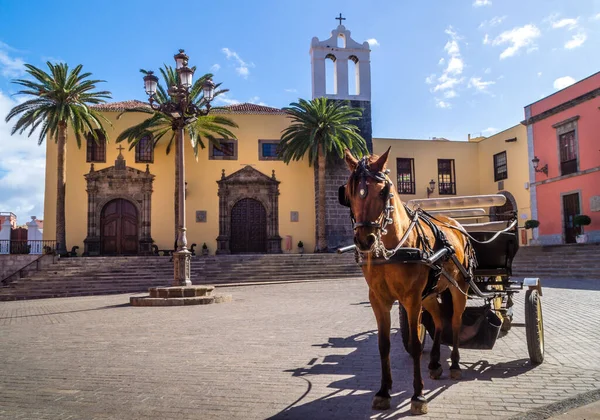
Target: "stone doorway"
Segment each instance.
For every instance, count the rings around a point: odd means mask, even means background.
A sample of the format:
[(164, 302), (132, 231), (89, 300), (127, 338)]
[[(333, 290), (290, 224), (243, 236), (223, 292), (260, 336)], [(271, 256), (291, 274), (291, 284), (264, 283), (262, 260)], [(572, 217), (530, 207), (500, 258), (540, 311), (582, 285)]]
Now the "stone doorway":
[(231, 232), (230, 249), (231, 253), (266, 253), (267, 249), (267, 234), (266, 211), (264, 207), (259, 201), (249, 198), (244, 198), (236, 203), (233, 207), (231, 213)]
[(136, 208), (130, 201), (123, 199), (116, 199), (107, 203), (102, 210), (100, 220), (101, 242), (101, 255), (134, 255), (138, 254), (138, 213)]
[(279, 181), (276, 180), (274, 170), (271, 177), (264, 174), (249, 165), (226, 177), (223, 169), (221, 178), (218, 182), (219, 208), (219, 235), (217, 239), (218, 247), (216, 254), (222, 254), (252, 252), (281, 253), (281, 240), (278, 229), (278, 213)]

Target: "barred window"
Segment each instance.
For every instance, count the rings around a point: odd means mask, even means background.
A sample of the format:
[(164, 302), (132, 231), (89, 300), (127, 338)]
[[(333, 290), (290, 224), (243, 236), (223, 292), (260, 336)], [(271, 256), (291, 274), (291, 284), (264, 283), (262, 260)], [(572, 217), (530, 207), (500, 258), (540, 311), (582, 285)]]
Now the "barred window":
[(278, 153), (279, 140), (259, 140), (259, 160), (281, 160)]
[(438, 159), (438, 187), (440, 195), (456, 195), (455, 167), (454, 163), (454, 159)]
[(136, 163), (153, 163), (153, 155), (154, 149), (152, 136), (149, 134), (141, 138), (138, 142), (135, 147), (135, 157)]
[(397, 186), (399, 194), (415, 194), (415, 187), (414, 164), (414, 158), (397, 158)]
[(86, 136), (87, 162), (106, 162), (106, 139), (101, 130), (97, 129), (95, 131), (97, 137), (97, 141), (91, 133), (88, 133)]
[(219, 145), (211, 143), (209, 149), (209, 159), (214, 160), (237, 160), (238, 153), (237, 146), (237, 142), (234, 140), (224, 140), (220, 140)]
[(576, 138), (574, 130), (563, 134), (559, 135), (560, 160), (561, 170), (561, 175), (565, 175), (577, 172), (577, 159), (576, 144), (575, 140)]
[(506, 151), (493, 155), (494, 167), (494, 180), (499, 181), (507, 179), (507, 156)]

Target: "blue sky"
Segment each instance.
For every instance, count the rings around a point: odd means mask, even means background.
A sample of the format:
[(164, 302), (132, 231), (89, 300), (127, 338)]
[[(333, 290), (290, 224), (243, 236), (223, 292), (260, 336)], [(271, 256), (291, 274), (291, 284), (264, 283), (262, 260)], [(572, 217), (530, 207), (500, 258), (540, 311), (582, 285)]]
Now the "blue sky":
[[(171, 11), (165, 10), (165, 3), (152, 0), (105, 1), (98, 3), (62, 0), (25, 2), (0, 0), (0, 112), (2, 118), (15, 102), (12, 78), (22, 76), (23, 62), (41, 66), (47, 60), (64, 61), (72, 65), (81, 64), (96, 77), (107, 81), (102, 87), (112, 91), (114, 100), (145, 99), (139, 68), (156, 70), (164, 63), (172, 64), (172, 55), (183, 47), (200, 73), (212, 71), (216, 80), (231, 90), (225, 99), (231, 102), (254, 102), (282, 108), (299, 97), (311, 98), (309, 46), (313, 35), (325, 40), (338, 23), (334, 19), (341, 11), (354, 40), (371, 42), (373, 132), (376, 137), (416, 138), (444, 137), (464, 141), (468, 133), (489, 135), (522, 121), (524, 106), (600, 70), (600, 0), (534, 0), (370, 1), (307, 0), (298, 2), (280, 0), (258, 1), (173, 2)], [(42, 217), (44, 151), (33, 138), (11, 137), (3, 117), (0, 125), (0, 211), (16, 211), (22, 224), (33, 214)]]

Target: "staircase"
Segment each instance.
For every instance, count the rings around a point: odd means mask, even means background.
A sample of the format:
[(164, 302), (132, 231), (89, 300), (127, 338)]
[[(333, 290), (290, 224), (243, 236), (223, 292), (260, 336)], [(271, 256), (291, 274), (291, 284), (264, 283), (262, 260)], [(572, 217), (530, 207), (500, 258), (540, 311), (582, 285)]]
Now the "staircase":
[(600, 244), (568, 244), (570, 245), (536, 246), (520, 247), (513, 263), (513, 273), (515, 277), (550, 277), (573, 278), (587, 278), (600, 280)]
[[(10, 300), (39, 298), (145, 292), (151, 287), (170, 286), (173, 276), (173, 264), (168, 257), (89, 257), (65, 258), (0, 288), (0, 300)], [(303, 254), (258, 255), (238, 255), (193, 257), (191, 266), (192, 274), (192, 283), (196, 285), (308, 280), (362, 276), (361, 270), (354, 262), (353, 254)]]

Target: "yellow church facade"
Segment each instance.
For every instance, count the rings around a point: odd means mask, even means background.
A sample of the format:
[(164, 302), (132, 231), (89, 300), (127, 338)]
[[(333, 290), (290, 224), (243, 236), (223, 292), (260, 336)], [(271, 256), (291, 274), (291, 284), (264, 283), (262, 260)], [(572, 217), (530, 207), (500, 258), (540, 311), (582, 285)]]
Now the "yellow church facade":
[[(317, 226), (315, 192), (317, 188), (314, 169), (305, 160), (286, 164), (276, 156), (277, 142), (290, 121), (281, 109), (252, 104), (239, 104), (211, 111), (221, 113), (234, 121), (240, 128), (232, 129), (238, 139), (225, 141), (219, 149), (210, 144), (195, 157), (189, 141), (185, 141), (186, 219), (188, 247), (195, 243), (197, 252), (206, 243), (210, 254), (302, 252), (297, 245), (302, 242), (307, 253), (314, 250)], [(353, 41), (350, 32), (340, 24), (323, 42), (315, 37), (311, 42), (312, 96), (344, 101), (363, 110), (363, 116), (357, 125), (370, 150), (379, 155), (391, 146), (388, 168), (402, 200), (435, 197), (502, 193), (508, 198), (505, 207), (487, 209), (495, 221), (516, 210), (522, 223), (530, 217), (528, 185), (528, 155), (525, 126), (517, 125), (490, 137), (470, 138), (466, 141), (390, 139), (372, 138), (371, 108), (370, 46)], [(175, 155), (166, 155), (166, 145), (159, 143), (156, 148), (143, 147), (151, 138), (141, 139), (139, 146), (129, 151), (129, 144), (118, 145), (114, 141), (122, 131), (148, 118), (147, 114), (126, 113), (117, 118), (123, 111), (142, 105), (140, 101), (124, 101), (95, 107), (112, 123), (107, 127), (108, 143), (99, 145), (89, 139), (79, 150), (72, 135), (67, 140), (66, 169), (66, 222), (67, 248), (79, 247), (79, 255), (145, 255), (174, 248), (175, 236), (174, 217)], [(344, 165), (338, 162), (327, 169), (326, 232), (330, 248), (352, 244), (352, 231), (348, 209), (337, 203), (337, 188), (347, 180), (348, 172)], [(44, 216), (45, 222), (44, 239), (54, 240), (56, 215), (56, 148), (53, 139), (47, 139)], [(326, 60), (335, 61), (333, 77), (326, 77)], [(349, 89), (349, 78), (355, 78), (355, 92)], [(355, 73), (349, 74), (350, 62)], [(333, 80), (334, 86), (329, 86), (327, 80)]]

